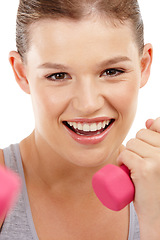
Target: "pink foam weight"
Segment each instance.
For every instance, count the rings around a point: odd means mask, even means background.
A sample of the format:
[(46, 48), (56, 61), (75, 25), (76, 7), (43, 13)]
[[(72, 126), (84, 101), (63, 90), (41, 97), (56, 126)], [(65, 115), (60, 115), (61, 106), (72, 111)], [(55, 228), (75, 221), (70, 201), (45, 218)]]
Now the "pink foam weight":
[(109, 164), (104, 167), (94, 174), (92, 181), (92, 185), (95, 193), (104, 206), (105, 206), (110, 209), (116, 211), (118, 211), (122, 209), (132, 201), (133, 201), (135, 191), (133, 183), (130, 178), (128, 169), (124, 164), (120, 167), (110, 164)]
[(19, 177), (16, 174), (4, 167), (0, 166), (0, 219), (6, 215), (11, 208), (15, 202), (20, 191), (21, 185), (21, 181)]

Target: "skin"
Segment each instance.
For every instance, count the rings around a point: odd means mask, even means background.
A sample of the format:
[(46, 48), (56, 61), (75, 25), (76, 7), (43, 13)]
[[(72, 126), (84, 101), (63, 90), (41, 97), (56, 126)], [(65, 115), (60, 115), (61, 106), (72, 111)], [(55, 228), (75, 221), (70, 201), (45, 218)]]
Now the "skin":
[[(122, 149), (122, 143), (133, 121), (136, 111), (139, 89), (145, 85), (149, 77), (152, 58), (152, 48), (150, 44), (145, 45), (143, 54), (140, 56), (129, 22), (115, 28), (104, 19), (93, 16), (77, 22), (61, 19), (57, 21), (49, 19), (37, 22), (30, 27), (31, 43), (24, 64), (17, 52), (10, 52), (10, 61), (18, 84), (25, 92), (31, 95), (35, 117), (35, 129), (32, 134), (20, 143), (20, 147), (26, 180), (33, 218), (39, 239), (57, 239), (81, 239), (106, 239), (106, 235), (110, 239), (127, 239), (128, 233), (129, 212), (128, 207), (119, 212), (113, 212), (102, 206), (94, 195), (91, 184), (93, 174), (107, 163), (120, 164), (124, 163), (131, 170), (131, 176), (136, 188), (135, 207), (140, 221), (141, 239), (158, 239), (156, 235), (159, 231), (157, 226), (159, 209), (158, 201), (159, 191), (157, 181), (159, 181), (160, 157), (158, 141), (160, 137), (160, 120), (149, 120), (146, 124), (147, 129), (141, 130), (134, 139), (128, 142), (126, 148)], [(95, 118), (106, 117), (115, 120), (109, 132), (103, 140), (95, 144), (80, 144), (72, 138), (64, 126), (63, 121), (69, 121), (79, 119), (86, 119), (95, 122)], [(55, 73), (65, 72), (65, 79), (55, 80)], [(117, 69), (112, 76), (109, 70), (106, 76), (106, 69)], [(152, 230), (147, 226), (154, 221)], [(54, 67), (50, 64), (62, 64)], [(147, 237), (154, 231), (154, 236)], [(78, 220), (73, 212), (77, 212)], [(116, 230), (113, 230), (113, 225), (117, 226)], [(153, 185), (158, 187), (153, 189)]]
[(160, 168), (160, 147), (159, 143), (160, 139), (160, 118), (155, 119), (157, 120), (150, 119), (146, 121), (146, 129), (142, 129), (136, 134), (136, 138), (132, 139), (127, 143), (126, 148), (119, 156), (117, 160), (120, 165), (123, 163), (127, 165), (131, 171), (131, 177), (135, 185), (136, 191), (134, 203), (136, 211), (137, 212), (140, 224), (140, 229), (141, 239), (158, 239), (160, 235), (159, 224), (160, 220), (159, 216), (160, 212), (160, 193), (159, 180)]
[[(23, 69), (23, 76), (18, 79), (18, 83), (26, 92), (31, 94), (32, 99), (36, 125), (34, 133), (36, 144), (40, 150), (44, 144), (52, 151), (50, 162), (55, 164), (55, 158), (62, 162), (63, 165), (75, 166), (90, 167), (101, 166), (107, 162), (114, 162), (119, 151), (119, 147), (131, 125), (136, 111), (138, 91), (147, 81), (147, 77), (141, 78), (141, 68), (138, 50), (132, 38), (132, 34), (129, 30), (129, 26), (122, 27), (114, 29), (103, 21), (93, 20), (79, 22), (78, 24), (67, 20), (55, 21), (47, 20), (33, 26), (32, 44), (26, 58), (26, 63)], [(78, 118), (85, 118), (90, 119), (103, 116), (116, 119), (111, 135), (98, 145), (88, 145), (78, 144), (69, 137), (62, 122)], [(65, 81), (54, 82), (45, 77), (57, 72), (64, 72), (63, 68), (58, 69), (38, 67), (47, 62), (62, 64), (67, 66), (65, 70), (69, 76)], [(115, 78), (111, 77), (101, 76), (105, 69), (116, 68), (121, 69), (125, 68), (125, 73), (117, 75)], [(115, 63), (117, 64), (104, 64), (101, 66), (103, 62), (118, 57), (127, 57), (131, 60)], [(40, 156), (44, 155), (44, 149)], [(42, 164), (47, 164), (42, 160)], [(100, 27), (99, 31), (96, 30)]]

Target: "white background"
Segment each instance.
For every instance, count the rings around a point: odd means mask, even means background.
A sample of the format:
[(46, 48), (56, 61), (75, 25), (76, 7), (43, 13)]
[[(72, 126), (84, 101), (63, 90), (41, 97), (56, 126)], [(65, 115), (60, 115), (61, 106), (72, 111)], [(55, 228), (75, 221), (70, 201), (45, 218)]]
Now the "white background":
[[(15, 81), (11, 68), (8, 61), (8, 54), (10, 50), (16, 50), (15, 43), (15, 28), (16, 14), (19, 0), (11, 0), (7, 1), (1, 1), (0, 12), (0, 33), (1, 31), (0, 40), (0, 148), (7, 146), (11, 143), (15, 143), (18, 142), (32, 132), (34, 125), (34, 120), (31, 103), (30, 96), (26, 94), (20, 89)], [(159, 0), (139, 0), (140, 5), (145, 27), (145, 42), (151, 42), (154, 48), (154, 57), (150, 79), (148, 83), (144, 88), (140, 90), (138, 110), (134, 123), (125, 141), (125, 142), (135, 135), (139, 129), (145, 126), (145, 121), (149, 118), (155, 118), (160, 116), (160, 75), (160, 32), (159, 28), (160, 20), (160, 5)]]

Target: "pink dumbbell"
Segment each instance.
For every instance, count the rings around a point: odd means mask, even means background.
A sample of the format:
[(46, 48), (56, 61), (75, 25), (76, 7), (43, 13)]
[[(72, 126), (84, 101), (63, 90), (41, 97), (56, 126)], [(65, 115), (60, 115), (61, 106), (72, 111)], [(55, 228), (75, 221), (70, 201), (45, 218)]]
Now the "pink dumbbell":
[(0, 166), (0, 219), (5, 216), (14, 204), (20, 191), (21, 185), (21, 181), (19, 177), (15, 173), (8, 169), (4, 167)]
[(128, 168), (124, 165), (120, 166), (120, 167), (110, 164), (109, 164), (104, 167), (94, 174), (92, 181), (92, 185), (95, 193), (104, 206), (105, 206), (110, 209), (115, 211), (119, 211), (120, 210), (130, 203), (134, 199), (135, 189), (132, 181), (130, 177), (130, 174)]

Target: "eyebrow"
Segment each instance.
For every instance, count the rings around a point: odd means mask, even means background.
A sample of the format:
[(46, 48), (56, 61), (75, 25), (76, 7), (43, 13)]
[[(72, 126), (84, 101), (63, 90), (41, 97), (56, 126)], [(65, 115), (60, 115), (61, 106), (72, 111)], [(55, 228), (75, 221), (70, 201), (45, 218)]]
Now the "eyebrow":
[[(131, 62), (131, 59), (126, 56), (119, 56), (117, 57), (116, 57), (102, 61), (101, 63), (97, 64), (98, 67), (102, 67), (104, 66), (116, 64), (121, 62), (125, 62), (127, 61)], [(38, 69), (51, 69), (64, 70), (64, 71), (69, 69), (69, 67), (65, 65), (57, 63), (47, 62), (45, 63), (44, 63), (38, 66)]]
[(116, 64), (122, 62), (131, 62), (131, 59), (126, 56), (118, 56), (110, 59), (106, 60), (105, 60), (98, 64), (99, 67), (103, 67), (104, 66)]
[(70, 67), (64, 66), (66, 65), (55, 63), (48, 62), (44, 63), (38, 66), (39, 69), (45, 69), (43, 68), (50, 69), (57, 69), (58, 70), (60, 69), (63, 70), (61, 69), (66, 70)]

